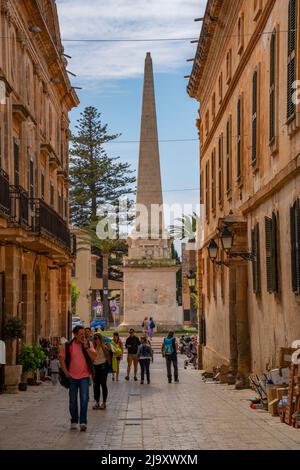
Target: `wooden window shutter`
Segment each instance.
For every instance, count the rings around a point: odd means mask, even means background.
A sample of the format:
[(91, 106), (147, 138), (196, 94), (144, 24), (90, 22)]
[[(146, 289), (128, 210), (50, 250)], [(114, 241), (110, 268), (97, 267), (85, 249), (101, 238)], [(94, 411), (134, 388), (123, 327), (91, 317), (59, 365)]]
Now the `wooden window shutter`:
[(271, 144), (275, 138), (275, 104), (276, 70), (276, 30), (274, 30), (272, 34), (271, 40), (270, 53), (270, 86), (269, 95), (270, 93), (269, 102), (269, 140)]
[(14, 185), (17, 186), (19, 185), (19, 146), (15, 138), (14, 141)]
[(32, 160), (30, 158), (29, 167), (29, 190), (30, 198), (34, 198), (34, 164)]
[(231, 164), (230, 160), (231, 148), (231, 132), (230, 119), (228, 119), (226, 126), (226, 189), (227, 193), (230, 191), (231, 187)]
[(259, 224), (256, 224), (256, 225), (252, 231), (252, 253), (253, 253), (255, 257), (252, 262), (253, 285), (253, 291), (255, 294), (259, 294), (261, 290), (260, 268), (260, 256), (259, 235)]
[(218, 198), (219, 204), (222, 204), (223, 196), (223, 141), (222, 136), (219, 137), (218, 148)]
[(206, 209), (206, 219), (209, 220), (209, 164), (207, 161), (205, 171), (206, 169), (206, 173), (205, 180), (206, 178), (205, 185), (205, 191), (206, 195), (205, 199)]
[(266, 258), (266, 268), (267, 286), (267, 290), (270, 294), (272, 291), (272, 285), (273, 287), (272, 278), (272, 219), (265, 217), (265, 236)]
[(241, 142), (242, 138), (241, 131), (241, 98), (238, 99), (237, 110), (237, 178), (241, 178)]
[(278, 292), (278, 253), (277, 232), (277, 217), (275, 213), (273, 213), (272, 216), (272, 235), (271, 239), (272, 261), (272, 291), (274, 292)]
[(290, 209), (290, 218), (291, 224), (290, 228), (291, 236), (291, 264), (292, 286), (292, 290), (296, 293), (300, 293), (300, 203), (298, 199)]
[(255, 164), (257, 160), (257, 140), (258, 132), (257, 134), (258, 126), (258, 74), (257, 70), (256, 70), (253, 75), (252, 92), (252, 126), (252, 164)]
[(292, 86), (296, 79), (296, 51), (297, 29), (297, 0), (289, 0), (288, 19), (288, 74), (287, 87), (288, 85), (287, 94), (287, 117), (288, 121), (292, 120), (295, 116), (295, 105), (292, 98), (293, 98), (294, 90)]
[(214, 149), (211, 156), (211, 189), (212, 207), (212, 211), (215, 212), (216, 208), (216, 193), (215, 172), (216, 168), (215, 163), (215, 149)]

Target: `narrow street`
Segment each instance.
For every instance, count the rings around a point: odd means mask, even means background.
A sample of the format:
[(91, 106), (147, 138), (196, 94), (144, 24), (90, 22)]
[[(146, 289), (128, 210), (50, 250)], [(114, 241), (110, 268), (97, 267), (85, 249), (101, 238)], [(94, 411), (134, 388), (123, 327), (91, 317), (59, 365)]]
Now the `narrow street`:
[(280, 423), (279, 418), (272, 418), (267, 412), (250, 409), (248, 399), (254, 395), (252, 390), (234, 391), (232, 386), (203, 383), (200, 372), (191, 369), (183, 370), (183, 356), (179, 356), (180, 372), (180, 384), (167, 384), (164, 360), (156, 353), (152, 367), (152, 382), (150, 386), (124, 381), (126, 358), (122, 362), (121, 382), (112, 382), (109, 375), (109, 398), (107, 411), (92, 411), (93, 400), (90, 401), (88, 431), (84, 433), (69, 430), (68, 392), (59, 385), (53, 387), (50, 381), (38, 387), (30, 387), (28, 391), (13, 395), (0, 395), (0, 449), (54, 449), (70, 449), (88, 450), (119, 449), (123, 450), (138, 449), (153, 450), (160, 449), (165, 450), (246, 449), (253, 450), (260, 449), (279, 450), (300, 449), (300, 435), (299, 431)]

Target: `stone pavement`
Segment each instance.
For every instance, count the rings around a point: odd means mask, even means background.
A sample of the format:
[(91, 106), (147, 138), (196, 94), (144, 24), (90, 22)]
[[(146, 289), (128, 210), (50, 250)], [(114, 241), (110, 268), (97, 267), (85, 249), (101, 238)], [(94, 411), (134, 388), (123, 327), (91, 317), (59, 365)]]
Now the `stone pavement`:
[(247, 399), (253, 396), (252, 390), (236, 391), (230, 386), (203, 383), (199, 372), (191, 369), (183, 370), (183, 357), (179, 356), (180, 370), (180, 384), (167, 384), (165, 365), (161, 357), (157, 354), (151, 369), (152, 377), (151, 385), (141, 385), (132, 381), (128, 382), (124, 381), (126, 358), (122, 362), (121, 382), (112, 382), (109, 375), (109, 401), (106, 411), (94, 411), (90, 401), (88, 432), (69, 431), (68, 392), (59, 385), (53, 387), (50, 381), (38, 387), (31, 387), (25, 392), (20, 392), (16, 395), (0, 394), (0, 449), (124, 449), (169, 450), (208, 449), (300, 449), (300, 431), (280, 423), (279, 418), (272, 418), (267, 412), (250, 409)]

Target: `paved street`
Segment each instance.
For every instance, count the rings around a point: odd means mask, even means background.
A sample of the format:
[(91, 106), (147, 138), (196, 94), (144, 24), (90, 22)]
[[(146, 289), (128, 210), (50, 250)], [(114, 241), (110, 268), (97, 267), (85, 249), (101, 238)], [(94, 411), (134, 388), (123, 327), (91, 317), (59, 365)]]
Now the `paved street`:
[[(38, 387), (30, 387), (28, 391), (13, 395), (0, 395), (0, 449), (153, 449), (300, 449), (300, 432), (280, 423), (279, 418), (272, 418), (267, 412), (251, 410), (247, 398), (253, 396), (252, 390), (236, 391), (226, 385), (204, 384), (199, 372), (191, 369), (183, 371), (182, 357), (180, 357), (180, 384), (167, 384), (164, 362), (159, 355), (155, 355), (155, 361), (152, 367), (152, 382), (150, 386), (132, 382), (124, 382), (124, 369), (120, 383), (113, 383), (109, 376), (109, 403), (106, 411), (92, 411), (92, 400), (90, 404), (88, 432), (69, 431), (68, 397), (67, 392), (59, 385), (54, 388), (50, 382), (45, 383)], [(127, 361), (123, 360), (123, 369)]]

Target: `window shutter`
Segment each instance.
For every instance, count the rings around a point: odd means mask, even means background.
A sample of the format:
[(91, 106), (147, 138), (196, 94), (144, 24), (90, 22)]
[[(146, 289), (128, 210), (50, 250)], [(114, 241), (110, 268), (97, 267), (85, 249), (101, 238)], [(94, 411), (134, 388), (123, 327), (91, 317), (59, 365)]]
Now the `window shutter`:
[(274, 292), (278, 292), (278, 259), (277, 238), (277, 217), (274, 212), (272, 215), (272, 233), (271, 240), (272, 262), (272, 291)]
[(252, 164), (255, 164), (257, 159), (257, 124), (258, 96), (258, 73), (259, 72), (255, 71), (253, 76), (252, 91), (253, 95), (252, 110)]
[(215, 150), (213, 150), (211, 158), (211, 188), (212, 206), (212, 211), (214, 212), (216, 209), (216, 204), (215, 177)]
[(230, 174), (230, 151), (231, 147), (230, 136), (230, 123), (229, 119), (228, 119), (226, 127), (226, 191), (229, 192), (230, 190), (231, 181)]
[(259, 294), (261, 290), (260, 275), (260, 258), (259, 237), (259, 224), (257, 224), (252, 231), (252, 253), (254, 254), (254, 258), (252, 262), (253, 285), (253, 291), (255, 294)]
[(29, 176), (30, 180), (29, 189), (30, 198), (34, 198), (34, 165), (32, 160), (30, 160)]
[(300, 204), (298, 199), (290, 209), (290, 220), (291, 224), (290, 228), (291, 236), (291, 263), (292, 285), (292, 290), (296, 293), (300, 293)]
[(219, 137), (218, 148), (218, 198), (219, 204), (221, 204), (223, 199), (223, 147), (222, 136)]
[(17, 186), (19, 185), (19, 146), (16, 140), (14, 138), (14, 185)]
[(292, 87), (296, 79), (296, 49), (297, 27), (297, 0), (289, 0), (288, 21), (288, 79), (287, 102), (287, 117), (288, 121), (294, 118), (295, 114), (295, 105), (292, 100), (294, 92), (294, 90)]
[(237, 106), (237, 178), (240, 178), (241, 176), (241, 137), (242, 139), (241, 132), (241, 98), (239, 98)]
[(267, 290), (270, 294), (272, 291), (272, 284), (273, 286), (272, 277), (272, 219), (265, 217), (265, 236), (266, 258), (266, 266), (267, 286)]
[(271, 40), (270, 53), (270, 100), (269, 107), (270, 105), (269, 114), (269, 139), (271, 143), (275, 138), (275, 94), (276, 72), (276, 30), (274, 30), (272, 34)]
[(209, 164), (207, 161), (206, 168), (206, 175), (205, 188), (206, 198), (205, 202), (206, 206), (206, 215), (207, 221), (209, 218), (209, 168)]
[(295, 220), (296, 240), (296, 274), (297, 292), (299, 292), (300, 294), (300, 203), (299, 198), (296, 202), (295, 215)]

